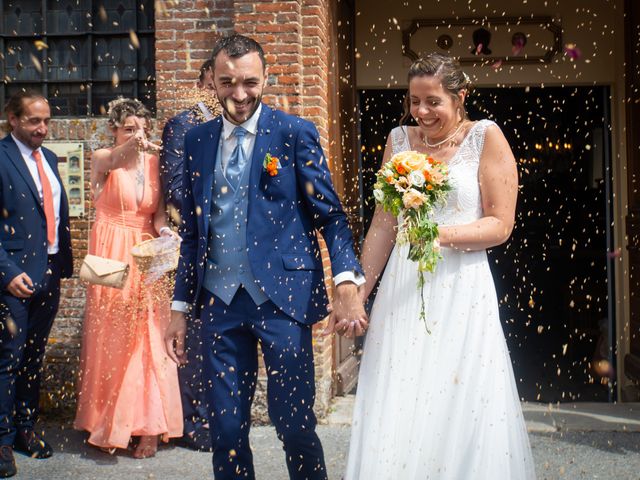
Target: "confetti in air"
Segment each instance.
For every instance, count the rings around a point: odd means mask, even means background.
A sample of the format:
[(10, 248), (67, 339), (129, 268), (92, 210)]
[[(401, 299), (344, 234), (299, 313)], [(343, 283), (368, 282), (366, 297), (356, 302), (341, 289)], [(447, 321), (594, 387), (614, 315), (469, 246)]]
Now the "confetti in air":
[(135, 49), (139, 49), (140, 47), (140, 43), (137, 34), (132, 30), (130, 30), (129, 33), (130, 40), (131, 44)]
[(48, 48), (48, 46), (44, 41), (40, 40), (37, 40), (33, 42), (37, 50), (40, 51)]
[(42, 73), (42, 65), (40, 61), (35, 55), (31, 54), (30, 53), (30, 58), (32, 63), (36, 70), (40, 73)]

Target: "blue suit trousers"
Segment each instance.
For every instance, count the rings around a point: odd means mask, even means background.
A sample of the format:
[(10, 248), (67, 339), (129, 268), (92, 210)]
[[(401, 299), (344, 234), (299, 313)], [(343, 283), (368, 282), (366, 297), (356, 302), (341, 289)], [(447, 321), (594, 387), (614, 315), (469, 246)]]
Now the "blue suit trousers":
[(323, 480), (327, 478), (322, 447), (315, 430), (316, 418), (313, 409), (315, 393), (314, 363), (311, 326), (298, 323), (279, 309), (270, 300), (257, 307), (245, 289), (241, 287), (228, 307), (223, 301), (204, 289), (200, 297), (202, 328), (201, 332), (204, 364), (204, 381), (207, 393), (213, 452), (213, 467), (215, 480), (255, 478), (252, 455), (249, 443), (249, 433), (251, 422), (251, 407), (258, 377), (257, 344), (261, 345), (267, 376), (267, 395), (269, 416), (283, 445), (290, 479)]
[(185, 344), (185, 351), (187, 359), (187, 363), (178, 369), (181, 397), (184, 419), (184, 433), (188, 434), (202, 428), (204, 424), (208, 423), (208, 415), (206, 405), (204, 387), (202, 380), (202, 350), (201, 346), (202, 340), (200, 334), (201, 327), (199, 319), (195, 319), (189, 316), (187, 320), (188, 329)]
[(0, 446), (13, 445), (17, 429), (32, 430), (37, 419), (42, 364), (46, 343), (59, 306), (60, 292), (60, 268), (58, 255), (49, 256), (48, 269), (41, 284), (36, 284), (32, 296), (27, 299), (16, 298), (5, 291), (0, 297)]

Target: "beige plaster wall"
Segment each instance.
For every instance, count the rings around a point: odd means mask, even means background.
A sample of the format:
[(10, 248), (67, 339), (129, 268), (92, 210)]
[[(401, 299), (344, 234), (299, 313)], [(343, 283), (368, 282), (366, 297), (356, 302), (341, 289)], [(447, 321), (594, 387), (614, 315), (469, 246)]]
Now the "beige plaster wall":
[[(380, 88), (405, 85), (406, 71), (411, 62), (408, 58), (402, 55), (402, 31), (412, 19), (431, 18), (435, 19), (464, 17), (529, 16), (550, 16), (557, 19), (563, 30), (563, 44), (573, 43), (578, 46), (583, 56), (575, 62), (561, 52), (550, 64), (506, 64), (496, 69), (489, 66), (465, 66), (465, 70), (478, 86), (521, 85), (610, 84), (616, 80), (615, 64), (624, 61), (624, 50), (616, 49), (615, 38), (622, 33), (617, 21), (623, 16), (623, 0), (615, 0), (412, 0), (390, 0), (386, 1), (356, 0), (357, 88)], [(468, 27), (471, 32), (477, 27)], [(434, 50), (428, 47), (425, 52)]]

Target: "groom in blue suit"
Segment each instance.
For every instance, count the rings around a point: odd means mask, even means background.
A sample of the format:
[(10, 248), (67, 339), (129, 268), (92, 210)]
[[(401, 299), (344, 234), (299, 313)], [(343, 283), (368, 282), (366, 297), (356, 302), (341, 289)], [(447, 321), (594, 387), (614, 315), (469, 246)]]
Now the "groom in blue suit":
[(289, 476), (293, 479), (327, 479), (322, 447), (315, 431), (316, 419), (313, 410), (315, 390), (312, 336), (312, 325), (325, 316), (328, 302), (323, 279), (323, 268), (315, 231), (319, 231), (326, 241), (337, 286), (332, 304), (338, 332), (350, 325), (366, 328), (367, 319), (356, 288), (364, 279), (352, 247), (352, 236), (332, 183), (317, 131), (312, 123), (271, 108), (261, 102), (266, 73), (263, 49), (255, 40), (236, 34), (221, 39), (215, 46), (212, 57), (215, 88), (224, 114), (187, 132), (186, 138), (182, 212), (183, 239), (172, 308), (172, 320), (166, 335), (167, 350), (178, 363), (184, 358), (185, 312), (192, 307), (194, 317), (202, 319), (202, 343), (212, 442), (215, 479), (255, 478), (251, 450), (249, 445), (250, 411), (257, 380), (257, 344), (261, 346), (266, 368), (269, 415), (284, 446)]

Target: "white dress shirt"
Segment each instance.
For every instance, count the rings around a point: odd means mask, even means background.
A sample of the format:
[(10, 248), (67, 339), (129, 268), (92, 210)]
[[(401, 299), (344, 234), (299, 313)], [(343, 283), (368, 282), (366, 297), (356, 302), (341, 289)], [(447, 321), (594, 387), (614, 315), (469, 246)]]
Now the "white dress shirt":
[(197, 105), (201, 112), (204, 117), (205, 121), (209, 121), (215, 118), (206, 105), (202, 102), (198, 102)]
[[(226, 174), (226, 168), (230, 157), (237, 144), (237, 137), (232, 133), (237, 126), (222, 116), (223, 127), (222, 128), (219, 152), (222, 154), (220, 159), (224, 173)], [(244, 157), (248, 160), (244, 167), (249, 169), (255, 144), (257, 133), (257, 126), (262, 108), (262, 103), (251, 117), (239, 126), (245, 129), (247, 132), (244, 137), (242, 148), (244, 152)]]
[(38, 191), (41, 203), (43, 199), (43, 194), (42, 185), (39, 174), (36, 160), (33, 156), (33, 151), (39, 151), (41, 156), (43, 167), (52, 189), (55, 218), (55, 242), (47, 248), (48, 254), (56, 254), (59, 250), (59, 237), (60, 211), (62, 188), (43, 152), (41, 148), (34, 150), (29, 147), (16, 138), (12, 133), (11, 135), (18, 147), (25, 163), (29, 170)]
[[(226, 168), (230, 157), (237, 143), (237, 137), (233, 135), (233, 131), (238, 125), (234, 124), (228, 120), (223, 115), (222, 120), (223, 124), (218, 152), (223, 170), (226, 174)], [(247, 132), (245, 135), (242, 146), (247, 162), (244, 168), (250, 168), (254, 148), (257, 135), (257, 127), (262, 107), (261, 103), (258, 108), (251, 117), (239, 126), (243, 127)], [(361, 285), (365, 283), (365, 278), (361, 275), (357, 275), (350, 270), (345, 272), (341, 272), (334, 276), (334, 281), (335, 285), (348, 281), (353, 282), (357, 285)], [(171, 309), (175, 311), (185, 312), (189, 311), (190, 307), (189, 303), (178, 301), (173, 301)]]

